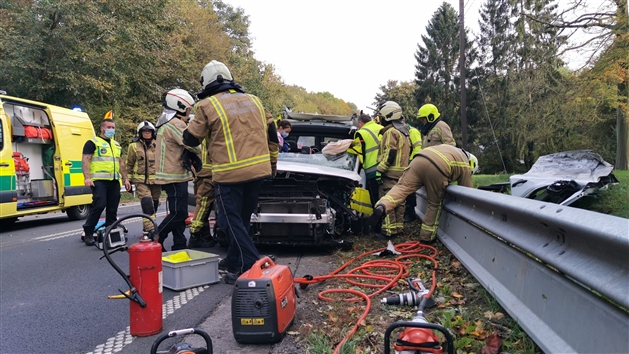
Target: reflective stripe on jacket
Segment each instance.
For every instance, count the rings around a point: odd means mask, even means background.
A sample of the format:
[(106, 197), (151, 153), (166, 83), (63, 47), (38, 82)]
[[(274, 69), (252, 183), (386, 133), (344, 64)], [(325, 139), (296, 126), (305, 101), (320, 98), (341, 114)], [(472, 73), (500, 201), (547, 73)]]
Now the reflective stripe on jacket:
[[(365, 123), (362, 128), (357, 131), (355, 135), (360, 134), (364, 142), (365, 151), (360, 154), (362, 165), (368, 178), (375, 178), (376, 169), (378, 162), (378, 151), (380, 143), (380, 131), (384, 128), (372, 120), (372, 121)], [(358, 150), (362, 149), (362, 146), (359, 140), (358, 145)]]
[(173, 183), (184, 182), (192, 180), (192, 174), (183, 165), (181, 159), (185, 148), (196, 154), (200, 153), (200, 147), (191, 148), (184, 146), (182, 139), (186, 124), (176, 116), (169, 121), (158, 128), (156, 143), (156, 172), (155, 183), (160, 185)]
[(200, 157), (202, 162), (202, 169), (196, 173), (197, 177), (212, 178), (212, 166), (211, 157), (209, 156), (208, 143), (207, 138), (203, 140), (201, 146), (201, 153)]
[(133, 183), (153, 184), (155, 180), (156, 166), (155, 168), (156, 143), (152, 139), (147, 147), (145, 140), (141, 139), (131, 143), (128, 148), (128, 152), (125, 165), (129, 179)]
[(96, 148), (90, 162), (90, 178), (93, 180), (121, 180), (120, 167), (120, 158), (122, 149), (119, 143), (112, 139), (108, 141), (98, 136), (91, 139)]
[[(269, 125), (274, 124), (272, 115), (263, 106), (258, 97), (251, 95), (230, 90), (222, 92), (204, 99), (197, 104), (195, 117), (188, 128), (188, 132), (200, 140), (208, 138), (208, 147), (211, 164), (213, 181), (220, 183), (239, 183), (271, 176), (271, 166), (276, 164), (277, 160), (279, 147), (277, 143), (272, 142), (268, 134)], [(273, 136), (273, 141), (278, 138)]]
[(433, 164), (448, 181), (458, 181), (459, 185), (470, 187), (473, 186), (471, 178), (471, 169), (468, 158), (464, 152), (459, 148), (449, 145), (443, 144), (437, 146), (426, 148), (419, 153), (419, 157), (425, 158)]
[[(394, 127), (392, 123), (382, 130), (382, 138), (378, 153), (378, 160), (377, 171), (381, 173), (384, 176), (393, 179), (399, 179), (405, 169), (409, 163), (409, 158), (411, 150), (408, 137)], [(397, 150), (395, 160), (391, 165), (388, 161), (391, 150)]]

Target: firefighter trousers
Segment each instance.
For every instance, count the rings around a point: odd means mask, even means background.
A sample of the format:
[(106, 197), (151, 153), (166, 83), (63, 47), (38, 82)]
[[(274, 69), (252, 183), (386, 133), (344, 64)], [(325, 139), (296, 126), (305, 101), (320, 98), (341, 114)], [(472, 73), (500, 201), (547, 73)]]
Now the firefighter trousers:
[(173, 251), (187, 248), (187, 241), (184, 232), (186, 227), (185, 220), (188, 218), (187, 203), (188, 196), (187, 187), (188, 182), (178, 182), (163, 185), (162, 188), (167, 194), (168, 215), (162, 221), (158, 226), (159, 242), (162, 246), (169, 233), (173, 233), (173, 245), (171, 249)]
[(189, 228), (191, 234), (199, 232), (205, 226), (209, 228), (209, 217), (215, 198), (215, 191), (211, 175), (210, 177), (197, 177), (194, 181), (194, 190), (196, 202), (196, 207), (194, 215)]
[(228, 267), (234, 269), (239, 269), (240, 273), (247, 271), (260, 257), (249, 233), (251, 216), (257, 204), (260, 187), (263, 181), (261, 179), (242, 183), (228, 184), (224, 184), (215, 182), (215, 186), (217, 209), (217, 218), (218, 226), (228, 234), (230, 241), (225, 262)]
[[(388, 237), (395, 236), (403, 232), (404, 224), (403, 220), (405, 208), (404, 199), (396, 206), (388, 210), (382, 222), (381, 233)], [(396, 184), (398, 180), (383, 176), (382, 181), (383, 182), (380, 186), (380, 198), (384, 197)]]
[[(159, 204), (159, 199), (161, 195), (162, 189), (160, 185), (139, 183), (136, 183), (136, 194), (140, 202), (143, 214), (150, 215), (155, 221), (157, 208)], [(143, 231), (147, 232), (154, 229), (154, 224), (149, 220), (143, 218)]]
[(428, 205), (422, 223), (419, 240), (428, 242), (432, 241), (436, 238), (437, 234), (443, 198), (445, 190), (449, 183), (449, 179), (442, 174), (430, 161), (420, 155), (414, 159), (409, 166), (404, 172), (396, 186), (392, 188), (388, 194), (378, 202), (385, 205), (387, 211), (404, 202), (407, 197), (422, 187), (426, 187), (426, 192)]

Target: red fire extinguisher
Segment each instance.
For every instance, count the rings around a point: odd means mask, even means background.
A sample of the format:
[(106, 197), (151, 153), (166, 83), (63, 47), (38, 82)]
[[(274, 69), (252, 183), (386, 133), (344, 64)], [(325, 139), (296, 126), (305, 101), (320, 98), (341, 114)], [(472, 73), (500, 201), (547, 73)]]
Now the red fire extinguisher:
[[(125, 292), (119, 290), (122, 295), (108, 297), (111, 298), (129, 298), (130, 302), (130, 334), (134, 336), (150, 336), (161, 332), (163, 328), (162, 303), (162, 245), (144, 236), (139, 242), (127, 248), (126, 246), (119, 247), (110, 252), (108, 250), (108, 241), (103, 241), (103, 251), (107, 259), (112, 266), (125, 280), (129, 286), (129, 290)], [(114, 263), (110, 256), (111, 253), (125, 250), (129, 253), (129, 265), (130, 271), (128, 276)], [(130, 214), (119, 219), (107, 228), (105, 232), (105, 240), (108, 240), (110, 231), (123, 221), (130, 218), (147, 218), (152, 221), (157, 230), (157, 225), (150, 216), (143, 214)]]

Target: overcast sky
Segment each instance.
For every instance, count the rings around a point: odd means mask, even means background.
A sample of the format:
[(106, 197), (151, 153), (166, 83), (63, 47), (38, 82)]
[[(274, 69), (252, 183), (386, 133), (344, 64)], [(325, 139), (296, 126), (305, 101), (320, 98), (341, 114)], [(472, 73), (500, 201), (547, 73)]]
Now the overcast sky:
[[(375, 94), (380, 92), (379, 87), (389, 80), (410, 81), (414, 79), (415, 53), (427, 26), (428, 22), (441, 4), (440, 0), (223, 0), (233, 6), (243, 8), (250, 20), (250, 34), (253, 40), (253, 49), (258, 60), (274, 65), (285, 84), (301, 86), (310, 92), (330, 92), (336, 97), (355, 104), (360, 110), (373, 105)], [(486, 0), (465, 0), (465, 24), (474, 36), (478, 34), (479, 9)], [(459, 12), (459, 0), (444, 0)], [(568, 59), (570, 68), (577, 68), (579, 59)]]
[[(286, 84), (300, 86), (311, 92), (330, 92), (336, 97), (355, 104), (361, 109), (371, 106), (380, 87), (389, 80), (408, 81), (414, 79), (415, 51), (428, 22), (442, 2), (421, 0), (233, 0), (223, 0), (233, 6), (243, 8), (250, 20), (250, 33), (253, 40), (253, 49), (258, 60), (274, 65), (278, 73)], [(475, 31), (478, 27), (477, 21), (479, 9), (483, 0), (466, 0), (467, 9), (465, 15), (466, 26)], [(458, 11), (459, 0), (446, 0)]]

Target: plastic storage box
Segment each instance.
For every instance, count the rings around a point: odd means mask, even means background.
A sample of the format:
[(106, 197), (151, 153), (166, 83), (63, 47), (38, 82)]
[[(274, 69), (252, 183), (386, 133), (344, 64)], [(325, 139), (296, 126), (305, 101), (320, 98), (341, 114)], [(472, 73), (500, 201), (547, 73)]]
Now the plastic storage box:
[(163, 286), (170, 289), (177, 291), (197, 286), (216, 283), (220, 281), (218, 270), (219, 255), (188, 249), (182, 250), (161, 253), (163, 258), (181, 252), (186, 252), (191, 260), (175, 263), (164, 260), (162, 260), (163, 270)]

